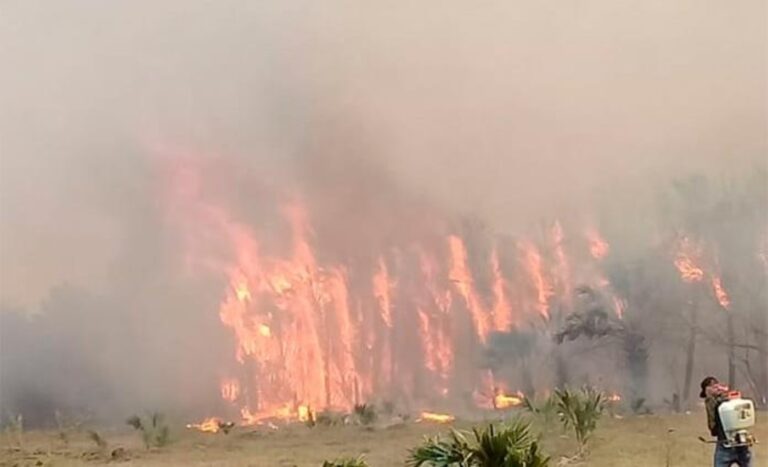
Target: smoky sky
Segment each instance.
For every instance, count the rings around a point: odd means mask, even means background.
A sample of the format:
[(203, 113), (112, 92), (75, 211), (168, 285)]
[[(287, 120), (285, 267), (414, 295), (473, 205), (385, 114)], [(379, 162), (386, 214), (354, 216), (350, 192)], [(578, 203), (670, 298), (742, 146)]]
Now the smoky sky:
[(766, 9), (764, 1), (577, 1), (399, 2), (131, 1), (3, 1), (0, 5), (0, 303), (36, 309), (54, 286), (70, 283), (100, 292), (142, 269), (142, 257), (161, 258), (168, 241), (160, 232), (157, 186), (163, 183), (154, 169), (153, 148), (165, 144), (187, 148), (189, 153), (239, 159), (239, 165), (273, 180), (312, 179), (305, 169), (315, 150), (343, 155), (332, 180), (345, 184), (345, 158), (358, 169), (365, 161), (392, 181), (373, 188), (407, 192), (446, 211), (476, 213), (500, 231), (512, 231), (542, 216), (583, 209), (608, 196), (630, 202), (658, 181), (691, 171), (718, 174), (766, 162)]

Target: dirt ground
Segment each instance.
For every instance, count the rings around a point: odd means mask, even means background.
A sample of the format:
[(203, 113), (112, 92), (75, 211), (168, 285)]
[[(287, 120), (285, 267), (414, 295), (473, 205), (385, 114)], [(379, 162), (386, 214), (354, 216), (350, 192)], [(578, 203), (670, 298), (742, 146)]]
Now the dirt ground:
[[(174, 430), (173, 442), (166, 447), (149, 451), (145, 450), (138, 435), (130, 431), (100, 432), (109, 444), (106, 450), (99, 451), (84, 432), (70, 432), (66, 446), (56, 431), (25, 432), (19, 440), (17, 433), (4, 433), (0, 439), (0, 466), (93, 466), (104, 465), (137, 466), (320, 466), (324, 460), (331, 460), (341, 456), (356, 456), (362, 454), (372, 467), (404, 466), (409, 450), (425, 436), (447, 431), (447, 425), (410, 422), (398, 425), (369, 427), (349, 426), (308, 428), (300, 424), (276, 430), (241, 428), (227, 435), (201, 433), (181, 428)], [(593, 439), (588, 457), (584, 462), (568, 464), (599, 467), (646, 466), (699, 467), (711, 465), (713, 446), (701, 443), (696, 437), (705, 434), (705, 416), (702, 411), (690, 414), (631, 416), (623, 418), (605, 417)], [(575, 442), (556, 427), (543, 434), (543, 447), (553, 458), (553, 467), (561, 458), (575, 452)], [(768, 414), (760, 411), (754, 434), (765, 442), (753, 448), (754, 466), (768, 465)], [(453, 425), (462, 428), (471, 426), (468, 422), (458, 422)]]

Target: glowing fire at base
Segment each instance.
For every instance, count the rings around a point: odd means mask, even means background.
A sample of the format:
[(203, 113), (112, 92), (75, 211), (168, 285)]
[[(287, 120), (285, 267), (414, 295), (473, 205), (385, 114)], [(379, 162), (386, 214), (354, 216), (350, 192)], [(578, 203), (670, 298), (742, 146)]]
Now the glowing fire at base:
[(494, 398), (494, 405), (496, 409), (505, 409), (515, 407), (521, 405), (523, 402), (524, 395), (519, 391), (513, 395), (508, 395), (501, 393), (497, 394)]
[(606, 400), (609, 402), (620, 402), (622, 399), (620, 395), (615, 393), (612, 393), (614, 394), (606, 395)]
[(439, 423), (449, 423), (455, 420), (455, 417), (449, 414), (443, 414), (428, 412), (422, 412), (417, 420), (419, 422), (423, 421), (427, 421)]
[(217, 433), (221, 428), (223, 424), (222, 420), (215, 417), (211, 417), (206, 419), (199, 423), (195, 424), (187, 424), (186, 427), (190, 429), (196, 429), (202, 432)]

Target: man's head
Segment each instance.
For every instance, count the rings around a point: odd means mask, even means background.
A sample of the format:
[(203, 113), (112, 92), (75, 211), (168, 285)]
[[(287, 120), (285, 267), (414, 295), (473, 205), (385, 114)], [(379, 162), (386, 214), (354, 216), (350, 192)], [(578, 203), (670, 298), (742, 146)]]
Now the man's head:
[(714, 390), (719, 387), (719, 381), (716, 377), (712, 376), (708, 376), (703, 379), (700, 385), (701, 387), (700, 398), (705, 398), (712, 395)]

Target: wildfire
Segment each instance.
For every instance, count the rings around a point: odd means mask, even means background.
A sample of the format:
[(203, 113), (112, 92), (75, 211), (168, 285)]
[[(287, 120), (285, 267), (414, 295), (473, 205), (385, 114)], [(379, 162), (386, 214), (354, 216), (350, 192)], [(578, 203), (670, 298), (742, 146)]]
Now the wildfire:
[(239, 396), (240, 390), (238, 381), (234, 380), (226, 380), (221, 383), (221, 398), (229, 402), (233, 402), (237, 400)]
[(455, 420), (455, 416), (448, 414), (444, 414), (429, 412), (421, 412), (420, 416), (417, 420), (418, 422), (425, 421), (440, 423), (449, 423)]
[(677, 253), (674, 263), (680, 274), (681, 278), (684, 282), (691, 283), (703, 281), (704, 276), (704, 270), (696, 264), (697, 260), (700, 255), (700, 249), (692, 244), (688, 238), (683, 238), (680, 248)]
[(379, 302), (379, 307), (382, 319), (387, 327), (392, 328), (392, 315), (390, 293), (391, 284), (387, 267), (383, 257), (380, 256), (377, 263), (377, 270), (372, 279), (374, 295)]
[(523, 403), (524, 395), (519, 391), (513, 395), (509, 395), (499, 392), (494, 398), (494, 407), (497, 409), (506, 409), (518, 406)]
[(312, 418), (314, 417), (313, 413), (308, 406), (304, 405), (300, 405), (298, 408), (297, 412), (298, 418), (299, 421), (304, 422), (308, 421)]
[(456, 235), (452, 235), (448, 238), (451, 257), (451, 262), (450, 279), (455, 285), (458, 292), (464, 299), (467, 308), (474, 324), (476, 333), (481, 342), (485, 342), (489, 329), (488, 316), (474, 288), (474, 282), (467, 263), (467, 251), (462, 239)]
[(611, 394), (606, 396), (606, 400), (609, 402), (619, 402), (623, 399), (622, 398), (619, 394), (615, 393)]
[(529, 275), (533, 283), (536, 293), (536, 307), (541, 316), (548, 320), (549, 317), (549, 298), (554, 295), (553, 287), (544, 274), (542, 258), (537, 247), (533, 243), (522, 241), (519, 246), (523, 253), (523, 259)]
[(599, 232), (595, 229), (588, 229), (586, 233), (587, 238), (589, 242), (589, 247), (591, 255), (596, 259), (603, 259), (609, 252), (609, 245), (602, 237)]
[(614, 295), (612, 298), (613, 299), (614, 309), (618, 318), (623, 320), (624, 311), (626, 307), (626, 301)]
[[(202, 197), (203, 170), (183, 190), (172, 191), (174, 211), (169, 215), (182, 226), (186, 261), (225, 281), (218, 310), (219, 320), (233, 335), (232, 366), (237, 369), (218, 382), (221, 398), (230, 405), (230, 413), (239, 413), (243, 424), (266, 423), (273, 419), (296, 421), (311, 418), (313, 409), (351, 410), (357, 404), (402, 393), (406, 399), (416, 397), (449, 399), (463, 393), (482, 392), (484, 406), (513, 407), (523, 402), (521, 393), (495, 392), (493, 381), (479, 380), (470, 363), (475, 354), (467, 344), (485, 343), (490, 333), (526, 323), (525, 313), (549, 318), (549, 303), (556, 291), (569, 291), (571, 273), (564, 242), (565, 234), (558, 222), (550, 233), (551, 240), (538, 244), (521, 238), (518, 250), (504, 250), (501, 243), (474, 250), (461, 235), (436, 232), (421, 240), (410, 239), (364, 257), (334, 256), (313, 230), (312, 217), (299, 197), (274, 197), (280, 200), (269, 228), (284, 229), (285, 242), (276, 242), (272, 231), (263, 232), (237, 215), (241, 211)], [(425, 412), (422, 419), (441, 422), (453, 420), (452, 416)], [(523, 267), (510, 267), (509, 258), (516, 257)], [(186, 166), (179, 176), (188, 178), (194, 170)], [(420, 349), (418, 356), (403, 349)], [(606, 246), (594, 241), (602, 253)]]
[(730, 298), (725, 290), (722, 285), (721, 278), (718, 276), (712, 276), (711, 281), (716, 298), (721, 307), (726, 310), (730, 310)]
[(508, 331), (512, 323), (512, 313), (511, 306), (506, 295), (504, 281), (502, 274), (499, 258), (498, 248), (494, 247), (491, 254), (492, 288), (494, 298), (493, 317), (494, 330), (499, 331)]
[(220, 419), (215, 417), (211, 417), (206, 419), (199, 423), (193, 424), (187, 424), (186, 427), (190, 429), (196, 429), (202, 432), (215, 433), (219, 432), (224, 422)]

